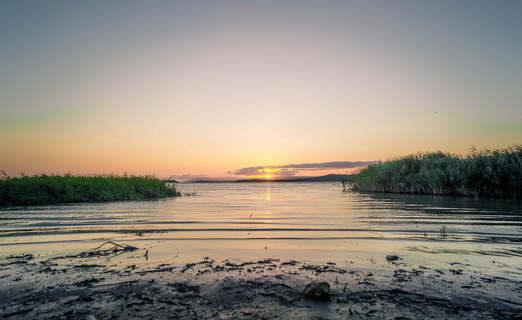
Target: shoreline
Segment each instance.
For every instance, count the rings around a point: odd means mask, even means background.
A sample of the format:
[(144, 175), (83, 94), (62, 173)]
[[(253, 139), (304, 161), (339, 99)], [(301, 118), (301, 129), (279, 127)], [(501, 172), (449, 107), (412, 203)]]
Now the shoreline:
[[(460, 269), (458, 264), (447, 270), (420, 265), (411, 265), (401, 259), (389, 260), (386, 268), (376, 271), (353, 264), (341, 264), (326, 261), (322, 264), (311, 264), (295, 260), (270, 259), (250, 261), (234, 260), (215, 260), (205, 257), (190, 263), (167, 263), (108, 265), (107, 261), (108, 256), (100, 255), (97, 260), (71, 257), (32, 262), (31, 256), (18, 256), (2, 259), (0, 266), (0, 316), (6, 319), (142, 319), (274, 319), (421, 319), (522, 319), (522, 281)], [(329, 282), (331, 298), (326, 301), (317, 301), (304, 297), (303, 292), (306, 285), (315, 282)], [(129, 252), (113, 252), (122, 256), (133, 254)], [(381, 260), (387, 257), (374, 257)]]

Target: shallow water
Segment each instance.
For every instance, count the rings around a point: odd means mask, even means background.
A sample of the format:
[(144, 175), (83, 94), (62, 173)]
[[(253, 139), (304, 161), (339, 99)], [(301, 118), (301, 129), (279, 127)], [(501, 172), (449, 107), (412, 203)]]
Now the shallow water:
[[(205, 257), (246, 260), (272, 258), (293, 259), (319, 263), (355, 263), (377, 268), (387, 264), (385, 257), (390, 254), (399, 256), (410, 264), (445, 269), (465, 269), (483, 273), (522, 278), (522, 204), (520, 200), (463, 198), (455, 197), (342, 192), (338, 183), (197, 183), (177, 185), (182, 192), (197, 192), (193, 195), (157, 201), (128, 202), (9, 208), (0, 210), (0, 256), (25, 253), (33, 254), (41, 259), (77, 253), (94, 248), (107, 241), (129, 244), (142, 249), (137, 253), (107, 260), (111, 263), (148, 263), (197, 261)], [(145, 262), (144, 250), (149, 251)]]

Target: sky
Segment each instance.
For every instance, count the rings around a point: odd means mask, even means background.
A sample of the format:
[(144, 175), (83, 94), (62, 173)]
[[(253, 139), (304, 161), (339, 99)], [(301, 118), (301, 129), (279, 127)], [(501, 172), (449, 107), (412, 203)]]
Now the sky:
[(349, 172), (362, 163), (385, 160), (422, 151), (442, 151), (467, 155), (469, 148), (504, 148), (522, 141), (522, 0), (421, 1), (407, 0), (314, 1), (256, 0), (228, 1), (42, 1), (4, 0), (0, 4), (0, 169), (11, 175), (43, 173), (99, 174), (104, 173), (152, 174), (184, 180), (203, 177), (237, 179), (257, 176), (290, 177)]

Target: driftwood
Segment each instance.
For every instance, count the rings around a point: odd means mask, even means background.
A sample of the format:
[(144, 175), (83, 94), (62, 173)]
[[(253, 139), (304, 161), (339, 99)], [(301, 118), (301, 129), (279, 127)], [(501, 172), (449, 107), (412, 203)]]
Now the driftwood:
[[(98, 257), (103, 256), (116, 255), (137, 250), (138, 248), (129, 245), (123, 244), (118, 244), (111, 241), (108, 241), (93, 249), (74, 255), (66, 256), (69, 258), (77, 258)], [(106, 249), (101, 248), (107, 245), (114, 245)]]

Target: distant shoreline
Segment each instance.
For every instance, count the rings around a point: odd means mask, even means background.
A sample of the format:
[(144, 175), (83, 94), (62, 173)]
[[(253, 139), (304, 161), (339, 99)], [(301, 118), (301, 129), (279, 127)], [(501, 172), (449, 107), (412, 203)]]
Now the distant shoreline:
[[(289, 179), (249, 179), (221, 181), (219, 180), (196, 180), (181, 182), (182, 184), (187, 183), (239, 183), (252, 182), (256, 183), (273, 182), (293, 182), (291, 183), (300, 182), (341, 182), (343, 178), (346, 179), (352, 175), (340, 174), (330, 174), (328, 175), (320, 176), (316, 177), (312, 177)], [(171, 182), (170, 180), (166, 182)]]

